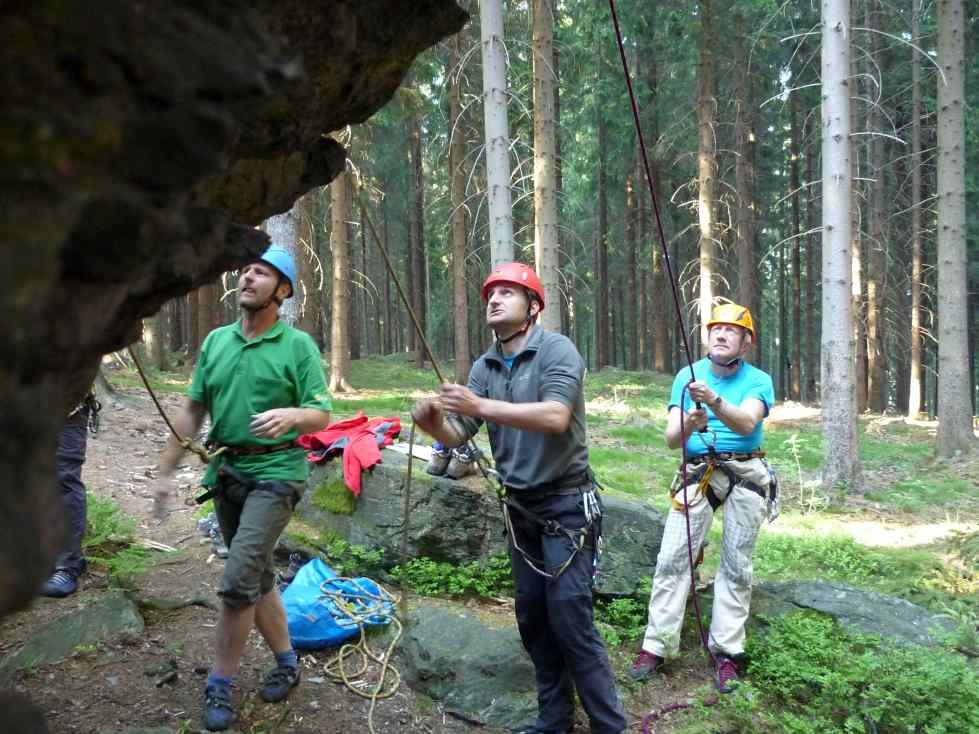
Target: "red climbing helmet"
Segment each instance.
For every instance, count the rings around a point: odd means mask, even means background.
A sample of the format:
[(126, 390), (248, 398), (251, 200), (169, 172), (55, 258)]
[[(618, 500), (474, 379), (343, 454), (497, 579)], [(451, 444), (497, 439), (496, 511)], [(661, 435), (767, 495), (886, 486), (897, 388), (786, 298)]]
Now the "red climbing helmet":
[(488, 295), (491, 288), (495, 285), (501, 283), (509, 283), (521, 286), (535, 294), (540, 304), (540, 309), (543, 310), (545, 304), (544, 289), (535, 271), (527, 265), (517, 262), (509, 262), (494, 267), (482, 286), (481, 294), (484, 301), (488, 301)]

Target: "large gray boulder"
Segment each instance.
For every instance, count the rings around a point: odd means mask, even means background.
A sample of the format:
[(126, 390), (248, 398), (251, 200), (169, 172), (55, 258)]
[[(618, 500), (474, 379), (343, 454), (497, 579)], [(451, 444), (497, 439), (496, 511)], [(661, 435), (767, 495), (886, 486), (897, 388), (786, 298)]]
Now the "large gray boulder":
[(397, 654), (399, 667), (404, 680), (413, 688), (440, 702), (446, 711), (463, 719), (488, 726), (511, 729), (534, 720), (537, 710), (533, 665), (522, 646), (510, 610), (497, 614), (474, 611), (450, 602), (414, 598), (410, 601), (409, 622)]
[(0, 684), (4, 684), (19, 670), (38, 667), (65, 659), (80, 647), (90, 646), (123, 635), (140, 636), (144, 629), (144, 622), (135, 604), (120, 590), (114, 590), (100, 596), (96, 601), (80, 610), (55, 619), (37, 631), (25, 645), (0, 661)]
[[(412, 475), (409, 518), (408, 551), (410, 557), (422, 556), (455, 564), (487, 560), (491, 555), (507, 552), (499, 503), (494, 488), (477, 476), (458, 481), (426, 474), (422, 463), (416, 461)], [(318, 531), (329, 530), (353, 544), (384, 549), (386, 557), (393, 563), (401, 558), (407, 457), (393, 450), (384, 450), (382, 463), (364, 476), (361, 495), (355, 503), (343, 483), (338, 460), (316, 467), (313, 471), (306, 497), (297, 507), (297, 514), (302, 522)], [(664, 519), (658, 511), (632, 498), (603, 494), (605, 513), (603, 524), (604, 544), (596, 590), (599, 595), (620, 597), (634, 594), (643, 577), (652, 576), (664, 526)]]
[(855, 588), (841, 583), (821, 581), (797, 581), (799, 582), (763, 583), (756, 586), (752, 594), (751, 613), (754, 620), (763, 623), (765, 619), (801, 610), (810, 610), (828, 615), (843, 625), (864, 633), (873, 634), (894, 642), (928, 645), (936, 644), (935, 634), (953, 629), (949, 620), (905, 600)]

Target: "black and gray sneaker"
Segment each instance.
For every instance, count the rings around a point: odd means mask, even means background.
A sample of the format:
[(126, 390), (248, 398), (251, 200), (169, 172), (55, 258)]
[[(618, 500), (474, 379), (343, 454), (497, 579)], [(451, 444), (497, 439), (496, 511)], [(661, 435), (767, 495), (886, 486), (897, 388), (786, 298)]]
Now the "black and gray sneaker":
[(445, 473), (450, 461), (452, 451), (436, 441), (432, 446), (432, 450), (431, 457), (426, 468), (426, 472), (431, 475), (440, 476)]
[(277, 666), (267, 674), (260, 692), (260, 696), (264, 701), (272, 703), (284, 700), (299, 682), (301, 677), (299, 667), (283, 666)]
[(451, 457), (446, 470), (446, 475), (453, 479), (459, 479), (478, 473), (475, 451), (468, 445), (464, 445), (452, 450)]

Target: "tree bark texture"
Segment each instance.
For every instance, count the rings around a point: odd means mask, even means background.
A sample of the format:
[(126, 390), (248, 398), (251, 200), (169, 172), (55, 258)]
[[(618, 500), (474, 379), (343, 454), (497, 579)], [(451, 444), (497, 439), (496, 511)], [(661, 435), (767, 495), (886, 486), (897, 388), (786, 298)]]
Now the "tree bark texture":
[(790, 176), (792, 223), (792, 314), (793, 326), (791, 340), (791, 351), (786, 343), (786, 354), (791, 354), (791, 363), (789, 393), (790, 398), (795, 401), (800, 401), (802, 392), (801, 378), (802, 358), (801, 309), (802, 288), (801, 277), (802, 250), (800, 161), (801, 151), (799, 121), (799, 97), (797, 92), (790, 95)]
[(822, 290), (821, 383), (822, 419), (824, 446), (823, 485), (826, 492), (855, 491), (860, 487), (860, 468), (857, 449), (857, 426), (854, 390), (854, 342), (851, 285), (852, 272), (850, 126), (850, 21), (848, 0), (823, 0), (821, 11), (822, 38), (821, 61), (822, 98)]
[(350, 355), (349, 350), (349, 330), (350, 286), (349, 245), (347, 223), (348, 200), (347, 174), (337, 177), (330, 185), (331, 208), (332, 291), (330, 381), (329, 386), (330, 392), (337, 393), (353, 390), (348, 380)]
[(937, 454), (944, 458), (975, 447), (971, 406), (968, 342), (968, 306), (965, 201), (964, 34), (965, 22), (962, 0), (938, 0), (938, 60), (945, 77), (938, 79), (937, 113), (938, 117), (938, 170), (937, 177), (938, 199), (938, 372), (939, 376)]
[(532, 0), (533, 42), (533, 124), (534, 146), (534, 246), (536, 270), (544, 288), (546, 306), (539, 319), (545, 329), (557, 332), (561, 329), (560, 304), (562, 299), (559, 278), (559, 237), (557, 215), (555, 100), (557, 80), (555, 75), (553, 45), (554, 17), (552, 0)]
[(699, 42), (698, 91), (698, 129), (699, 133), (698, 174), (699, 269), (699, 304), (701, 352), (707, 353), (707, 326), (713, 304), (713, 277), (715, 264), (714, 229), (714, 199), (716, 172), (716, 139), (715, 122), (716, 104), (713, 75), (713, 31), (712, 0), (700, 0), (701, 33)]
[(907, 416), (917, 418), (922, 411), (924, 392), (923, 366), (922, 319), (923, 252), (921, 217), (922, 188), (921, 121), (922, 110), (920, 46), (921, 0), (913, 0), (911, 21), (912, 25), (912, 47), (911, 51), (912, 79), (911, 182), (912, 186), (911, 203), (911, 259), (912, 263), (910, 289), (911, 293), (910, 318), (910, 355)]
[(503, 19), (501, 0), (480, 0), (480, 23), (482, 48), (485, 145), (491, 266), (514, 260), (512, 205), (510, 182), (511, 177), (509, 153), (510, 141), (507, 107), (507, 82)]
[(460, 32), (450, 42), (450, 130), (449, 160), (450, 190), (452, 210), (451, 219), (452, 243), (452, 284), (454, 321), (453, 334), (453, 350), (455, 361), (455, 382), (466, 385), (471, 364), (468, 322), (469, 305), (466, 272), (467, 238), (467, 209), (465, 203), (465, 171), (463, 166), (465, 154), (465, 124), (462, 111), (462, 71), (459, 67), (464, 32)]

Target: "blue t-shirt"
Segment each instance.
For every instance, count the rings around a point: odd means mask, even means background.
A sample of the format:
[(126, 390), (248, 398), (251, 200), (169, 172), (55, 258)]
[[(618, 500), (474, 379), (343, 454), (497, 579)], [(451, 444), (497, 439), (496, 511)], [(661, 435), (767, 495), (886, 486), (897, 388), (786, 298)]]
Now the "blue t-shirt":
[[(774, 401), (774, 389), (771, 377), (763, 371), (746, 362), (742, 362), (740, 369), (732, 375), (721, 377), (714, 375), (708, 358), (704, 358), (693, 364), (694, 373), (698, 381), (706, 383), (711, 389), (729, 403), (738, 406), (747, 398), (756, 398), (764, 404), (764, 414), (767, 418)], [(748, 452), (761, 448), (763, 436), (763, 421), (759, 421), (752, 433), (746, 436), (739, 435), (726, 426), (713, 412), (709, 406), (703, 406), (707, 409), (709, 431), (704, 434), (694, 433), (688, 438), (686, 448), (689, 455), (700, 455), (708, 452), (704, 441), (712, 440), (711, 430), (716, 436), (715, 449), (720, 452)], [(683, 388), (690, 380), (689, 368), (679, 371), (674, 380), (668, 410), (679, 405), (682, 393), (684, 414), (695, 406), (688, 391), (684, 393)]]

